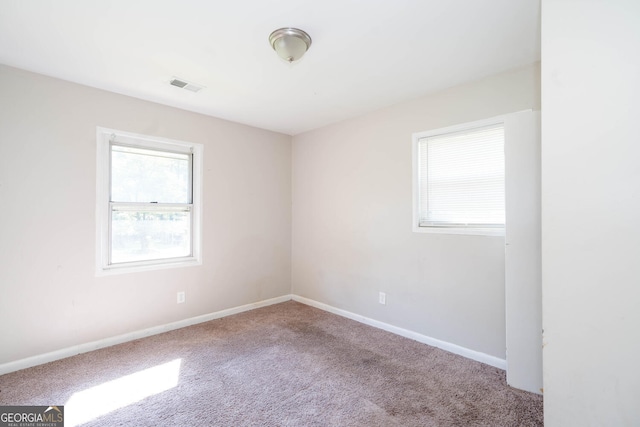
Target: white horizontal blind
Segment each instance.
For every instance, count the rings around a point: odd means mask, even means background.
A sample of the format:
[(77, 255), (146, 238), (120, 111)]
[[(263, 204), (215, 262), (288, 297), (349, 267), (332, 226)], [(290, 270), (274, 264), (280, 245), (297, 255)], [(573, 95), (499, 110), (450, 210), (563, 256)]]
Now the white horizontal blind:
[(458, 132), (421, 138), (418, 143), (419, 167), (419, 226), (464, 227), (503, 227), (505, 220), (504, 184), (504, 128), (502, 123)]

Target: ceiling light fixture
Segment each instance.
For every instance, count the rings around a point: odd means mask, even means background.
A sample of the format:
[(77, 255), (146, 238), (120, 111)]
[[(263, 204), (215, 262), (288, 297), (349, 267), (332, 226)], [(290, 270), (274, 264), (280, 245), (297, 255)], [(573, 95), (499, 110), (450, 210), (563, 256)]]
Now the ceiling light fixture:
[(269, 37), (269, 42), (278, 55), (283, 59), (291, 63), (291, 62), (299, 60), (309, 48), (311, 45), (312, 41), (309, 35), (305, 32), (299, 29), (286, 27), (288, 28), (281, 28), (272, 32)]

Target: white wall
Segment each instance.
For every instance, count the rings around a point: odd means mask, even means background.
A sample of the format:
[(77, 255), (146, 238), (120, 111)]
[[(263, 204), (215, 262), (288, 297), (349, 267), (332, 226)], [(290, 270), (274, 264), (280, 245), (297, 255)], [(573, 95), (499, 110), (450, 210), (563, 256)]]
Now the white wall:
[[(292, 285), (294, 294), (380, 321), (499, 358), (505, 359), (505, 283), (504, 238), (498, 237), (412, 233), (412, 186), (411, 133), (468, 122), (526, 109), (539, 109), (539, 69), (533, 66), (484, 79), (293, 137), (293, 232)], [(387, 292), (387, 305), (378, 304), (378, 291)]]
[(542, 182), (543, 320), (545, 345), (543, 353), (546, 426), (640, 426), (640, 221), (640, 140), (638, 133), (640, 110), (640, 2), (633, 0), (544, 0), (542, 7)]
[[(0, 338), (0, 364), (80, 344), (290, 293), (291, 227), (291, 137), (82, 86), (0, 65)], [(203, 221), (203, 266), (95, 278), (95, 261), (96, 126), (204, 144)], [(175, 293), (180, 290), (186, 291), (186, 304), (177, 305)]]

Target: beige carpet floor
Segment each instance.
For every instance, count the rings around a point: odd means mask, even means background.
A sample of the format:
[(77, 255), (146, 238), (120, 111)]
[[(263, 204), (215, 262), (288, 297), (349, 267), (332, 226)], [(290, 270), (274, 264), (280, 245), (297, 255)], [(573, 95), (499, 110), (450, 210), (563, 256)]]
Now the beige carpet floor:
[(111, 347), (0, 376), (0, 405), (65, 405), (65, 427), (78, 425), (97, 426), (535, 426), (543, 425), (542, 397), (507, 387), (504, 371), (298, 303), (290, 301)]

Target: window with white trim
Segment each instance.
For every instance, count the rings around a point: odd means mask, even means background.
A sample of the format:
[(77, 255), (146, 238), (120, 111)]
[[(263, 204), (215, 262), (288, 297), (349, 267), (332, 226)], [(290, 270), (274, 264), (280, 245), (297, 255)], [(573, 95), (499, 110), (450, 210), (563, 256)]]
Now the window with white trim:
[(443, 129), (413, 134), (414, 176), (414, 231), (467, 234), (503, 235), (505, 222), (504, 169), (504, 119), (498, 118)]
[(199, 144), (141, 135), (98, 127), (97, 132), (97, 274), (105, 274), (200, 264), (200, 208), (202, 157), (203, 146)]

